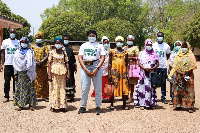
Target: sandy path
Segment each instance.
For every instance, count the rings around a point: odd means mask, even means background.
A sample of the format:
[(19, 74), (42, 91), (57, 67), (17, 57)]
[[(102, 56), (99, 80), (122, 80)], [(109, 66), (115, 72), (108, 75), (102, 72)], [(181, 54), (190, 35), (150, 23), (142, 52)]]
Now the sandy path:
[[(3, 96), (3, 73), (0, 73), (0, 126), (0, 133), (21, 132), (28, 133), (37, 132), (90, 132), (94, 133), (107, 132), (191, 132), (200, 132), (200, 110), (199, 112), (200, 104), (200, 92), (199, 88), (200, 84), (200, 71), (198, 70), (195, 71), (195, 79), (196, 99), (195, 110), (197, 111), (190, 115), (187, 111), (173, 111), (172, 106), (164, 104), (160, 102), (160, 89), (157, 89), (158, 99), (158, 106), (153, 110), (143, 110), (143, 111), (138, 108), (133, 108), (133, 104), (129, 105), (130, 110), (126, 111), (121, 109), (122, 107), (122, 101), (116, 100), (115, 105), (116, 110), (112, 111), (108, 110), (109, 103), (103, 103), (102, 109), (102, 113), (99, 117), (95, 113), (95, 105), (94, 98), (89, 97), (88, 102), (87, 113), (80, 115), (77, 114), (78, 110), (80, 106), (80, 66), (78, 66), (78, 72), (76, 75), (76, 81), (77, 91), (76, 95), (75, 102), (69, 103), (69, 111), (65, 113), (59, 112), (53, 113), (49, 111), (48, 103), (43, 101), (39, 101), (35, 111), (25, 110), (19, 112), (14, 109), (17, 107), (13, 107), (12, 101), (8, 103), (2, 104)], [(169, 83), (167, 83), (167, 99), (169, 99)], [(198, 62), (198, 68), (200, 68), (200, 62)], [(92, 88), (91, 86), (90, 95), (92, 92)]]

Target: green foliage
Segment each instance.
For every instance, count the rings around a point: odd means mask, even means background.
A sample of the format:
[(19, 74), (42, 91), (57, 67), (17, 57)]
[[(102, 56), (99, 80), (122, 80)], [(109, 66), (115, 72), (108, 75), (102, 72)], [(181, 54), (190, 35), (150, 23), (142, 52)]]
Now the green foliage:
[(41, 28), (40, 26), (40, 31), (42, 31), (45, 39), (49, 39), (53, 40), (55, 36), (62, 36), (63, 33), (67, 33), (71, 41), (72, 40), (79, 40), (86, 39), (87, 35), (86, 34), (87, 29), (85, 28), (89, 27), (89, 18), (83, 14), (79, 12), (75, 12), (75, 13), (66, 11), (68, 12), (61, 13), (60, 15), (56, 16), (51, 16), (47, 18), (47, 19), (43, 21)]

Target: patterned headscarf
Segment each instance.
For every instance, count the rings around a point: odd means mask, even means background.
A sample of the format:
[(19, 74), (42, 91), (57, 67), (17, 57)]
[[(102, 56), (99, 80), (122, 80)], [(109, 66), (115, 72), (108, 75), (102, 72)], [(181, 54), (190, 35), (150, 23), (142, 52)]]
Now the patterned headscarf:
[(152, 40), (151, 39), (147, 39), (145, 42), (145, 48), (144, 52), (146, 53), (145, 59), (143, 59), (147, 61), (152, 60), (158, 60), (158, 55), (157, 54), (153, 49), (149, 51), (146, 49), (147, 44), (150, 44), (148, 43), (153, 44)]
[(39, 31), (35, 36), (35, 38), (40, 37), (43, 39), (43, 33)]
[[(28, 47), (24, 49), (24, 48), (21, 47), (21, 45), (20, 44), (20, 50), (19, 52), (21, 55), (25, 55), (30, 48), (28, 45)], [(30, 43), (28, 37), (23, 37), (20, 39), (20, 43), (21, 44), (21, 41), (23, 40), (27, 40), (29, 46), (29, 43)], [(33, 50), (31, 49), (32, 54), (33, 52)]]
[(117, 40), (122, 40), (124, 43), (124, 38), (122, 36), (118, 36), (115, 38), (115, 42), (119, 41)]

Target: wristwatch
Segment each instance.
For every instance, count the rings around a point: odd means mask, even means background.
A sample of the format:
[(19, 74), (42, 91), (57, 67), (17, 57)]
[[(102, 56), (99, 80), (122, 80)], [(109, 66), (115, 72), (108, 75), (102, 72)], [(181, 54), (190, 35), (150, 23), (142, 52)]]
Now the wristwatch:
[(100, 67), (95, 67), (99, 70)]

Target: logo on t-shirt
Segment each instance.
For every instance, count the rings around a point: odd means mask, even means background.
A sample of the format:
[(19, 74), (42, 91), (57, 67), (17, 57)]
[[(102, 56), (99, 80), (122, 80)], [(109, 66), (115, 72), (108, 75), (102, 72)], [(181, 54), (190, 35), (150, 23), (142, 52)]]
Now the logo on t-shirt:
[(96, 56), (97, 49), (84, 49), (84, 52), (86, 56)]
[(7, 54), (15, 54), (16, 48), (12, 48), (11, 47), (7, 48)]
[(164, 54), (165, 54), (164, 50), (160, 50), (160, 51), (156, 49), (156, 53), (158, 54), (159, 58), (164, 58), (165, 57)]

